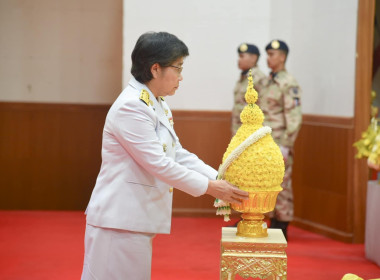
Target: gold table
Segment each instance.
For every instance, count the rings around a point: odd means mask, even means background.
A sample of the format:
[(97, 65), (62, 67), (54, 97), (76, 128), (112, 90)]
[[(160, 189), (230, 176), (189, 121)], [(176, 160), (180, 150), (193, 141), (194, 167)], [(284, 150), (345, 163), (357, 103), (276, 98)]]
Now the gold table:
[(237, 227), (222, 227), (221, 252), (220, 279), (225, 280), (235, 279), (236, 274), (246, 279), (250, 277), (264, 279), (287, 279), (287, 256), (285, 251), (287, 246), (287, 242), (281, 230), (282, 229), (268, 229), (268, 237), (260, 238), (249, 238), (236, 236)]

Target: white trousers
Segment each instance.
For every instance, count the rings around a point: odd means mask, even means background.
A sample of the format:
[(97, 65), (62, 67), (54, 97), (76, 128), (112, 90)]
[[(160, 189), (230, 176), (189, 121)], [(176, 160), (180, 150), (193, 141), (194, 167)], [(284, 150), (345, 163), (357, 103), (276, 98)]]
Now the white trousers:
[(87, 224), (85, 236), (85, 252), (82, 276), (81, 280), (147, 280), (151, 279), (152, 243), (153, 238), (156, 234), (135, 232), (123, 230), (95, 227)]

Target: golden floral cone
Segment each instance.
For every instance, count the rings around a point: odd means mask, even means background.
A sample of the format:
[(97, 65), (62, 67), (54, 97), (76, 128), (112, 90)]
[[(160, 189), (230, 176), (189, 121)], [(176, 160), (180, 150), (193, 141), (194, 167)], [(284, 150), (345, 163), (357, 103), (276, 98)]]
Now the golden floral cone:
[[(238, 228), (237, 235), (249, 237), (263, 237), (268, 236), (267, 232), (266, 225), (263, 221), (264, 217), (263, 213), (269, 212), (274, 209), (278, 193), (282, 190), (281, 184), (284, 176), (284, 162), (282, 153), (270, 134), (267, 134), (244, 149), (241, 154), (230, 163), (223, 174), (224, 179), (243, 190), (249, 192), (249, 199), (241, 204), (231, 204), (233, 209), (242, 213), (243, 220), (238, 224)], [(251, 71), (248, 78), (248, 85), (245, 97), (247, 104), (244, 108), (240, 116), (242, 124), (235, 135), (232, 139), (223, 157), (223, 163), (227, 162), (230, 155), (237, 149), (241, 148), (241, 144), (254, 133), (263, 130), (264, 115), (260, 108), (255, 104), (258, 98), (258, 94), (254, 88), (251, 73)]]

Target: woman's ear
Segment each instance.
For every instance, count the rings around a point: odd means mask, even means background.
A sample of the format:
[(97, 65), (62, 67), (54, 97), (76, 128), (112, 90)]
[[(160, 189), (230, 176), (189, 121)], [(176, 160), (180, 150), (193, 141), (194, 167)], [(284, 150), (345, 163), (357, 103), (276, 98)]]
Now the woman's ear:
[(161, 70), (161, 66), (157, 63), (156, 63), (152, 65), (150, 69), (152, 74), (153, 78), (158, 78), (159, 73)]

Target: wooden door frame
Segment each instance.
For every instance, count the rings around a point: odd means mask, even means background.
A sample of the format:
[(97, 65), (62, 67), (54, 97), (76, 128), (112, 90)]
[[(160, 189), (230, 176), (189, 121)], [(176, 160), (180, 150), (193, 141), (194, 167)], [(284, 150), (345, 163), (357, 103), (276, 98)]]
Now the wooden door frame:
[[(353, 141), (360, 139), (361, 133), (367, 129), (370, 121), (370, 93), (372, 89), (372, 78), (374, 22), (375, 10), (375, 0), (358, 0), (357, 36), (356, 51), (355, 96), (354, 122)], [(368, 174), (369, 170), (365, 159), (360, 160), (354, 159), (352, 167), (352, 176), (349, 178), (352, 183), (349, 194), (349, 213), (352, 218), (349, 222), (352, 229), (354, 243), (363, 243), (365, 234), (366, 196), (367, 190)], [(352, 149), (352, 159), (356, 151)]]

